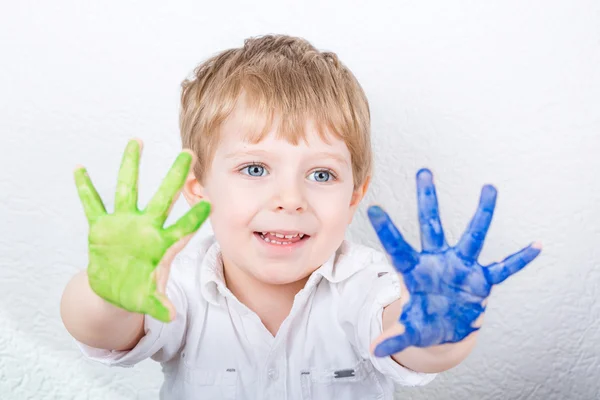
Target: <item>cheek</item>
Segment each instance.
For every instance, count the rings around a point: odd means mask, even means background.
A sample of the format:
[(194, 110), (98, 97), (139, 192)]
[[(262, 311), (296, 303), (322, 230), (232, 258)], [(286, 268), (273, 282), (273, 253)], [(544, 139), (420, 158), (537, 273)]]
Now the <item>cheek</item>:
[(344, 236), (347, 228), (348, 227), (349, 217), (347, 210), (342, 210), (340, 206), (336, 209), (331, 211), (331, 213), (326, 215), (319, 218), (321, 220), (323, 233), (327, 232), (327, 235), (332, 237), (339, 236)]
[(320, 198), (314, 198), (313, 207), (322, 226), (322, 229), (331, 233), (337, 232), (343, 234), (348, 225), (350, 217), (350, 206), (351, 194), (348, 194), (347, 191), (339, 191), (341, 192), (331, 193), (327, 196), (323, 196)]
[(223, 185), (221, 190), (213, 192), (211, 199), (213, 203), (211, 215), (211, 223), (215, 231), (214, 232), (228, 230), (231, 235), (237, 232), (231, 230), (239, 230), (240, 227), (246, 227), (258, 210), (259, 199), (246, 193), (241, 193), (230, 185)]
[(232, 234), (241, 227), (246, 227), (255, 214), (255, 210), (246, 202), (240, 202), (230, 201), (229, 203), (225, 202), (221, 202), (217, 208), (213, 209), (212, 224), (213, 226), (217, 225), (226, 229), (233, 230)]

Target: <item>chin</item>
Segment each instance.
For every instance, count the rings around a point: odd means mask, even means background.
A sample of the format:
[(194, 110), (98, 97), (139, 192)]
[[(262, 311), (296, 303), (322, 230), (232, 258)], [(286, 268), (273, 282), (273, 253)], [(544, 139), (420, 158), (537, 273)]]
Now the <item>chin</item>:
[(255, 276), (258, 280), (264, 283), (272, 285), (285, 285), (294, 283), (299, 281), (307, 277), (311, 273), (301, 274), (289, 274), (290, 271), (286, 271), (279, 268), (273, 268), (275, 269), (263, 270), (259, 271)]

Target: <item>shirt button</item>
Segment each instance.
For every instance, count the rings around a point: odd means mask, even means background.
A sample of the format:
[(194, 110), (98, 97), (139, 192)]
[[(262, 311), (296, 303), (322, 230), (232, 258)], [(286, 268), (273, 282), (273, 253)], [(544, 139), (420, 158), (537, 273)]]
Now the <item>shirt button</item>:
[(277, 370), (273, 369), (269, 369), (268, 371), (268, 375), (269, 379), (273, 380), (277, 380), (278, 376), (278, 374)]

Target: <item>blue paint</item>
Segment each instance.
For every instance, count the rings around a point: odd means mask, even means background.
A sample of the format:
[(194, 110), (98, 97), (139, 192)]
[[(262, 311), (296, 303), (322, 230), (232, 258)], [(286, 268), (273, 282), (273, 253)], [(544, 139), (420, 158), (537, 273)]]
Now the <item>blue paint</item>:
[(381, 357), (397, 353), (410, 346), (423, 347), (459, 342), (477, 329), (471, 326), (486, 309), (481, 304), (489, 295), (493, 285), (498, 284), (523, 268), (542, 251), (532, 245), (508, 257), (500, 263), (482, 266), (477, 261), (493, 216), (497, 193), (493, 186), (487, 185), (482, 189), (478, 208), (466, 231), (455, 247), (449, 247), (444, 236), (432, 174), (428, 169), (421, 169), (417, 174), (417, 192), (422, 252), (417, 252), (406, 242), (385, 211), (376, 205), (368, 208), (368, 216), (385, 250), (391, 257), (394, 267), (402, 275), (411, 299), (404, 307), (399, 322), (407, 328), (403, 334), (387, 339), (376, 347), (375, 355)]

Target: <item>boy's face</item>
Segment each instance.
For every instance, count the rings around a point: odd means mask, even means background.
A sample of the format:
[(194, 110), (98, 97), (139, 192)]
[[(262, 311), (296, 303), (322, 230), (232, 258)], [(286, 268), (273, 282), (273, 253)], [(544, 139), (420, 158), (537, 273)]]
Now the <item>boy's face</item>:
[(243, 102), (239, 101), (237, 107), (222, 126), (220, 140), (202, 186), (191, 175), (183, 190), (189, 202), (194, 203), (203, 198), (211, 203), (211, 223), (215, 236), (221, 247), (224, 262), (228, 269), (235, 268), (246, 277), (270, 284), (286, 284), (303, 279), (325, 262), (343, 241), (346, 229), (368, 185), (368, 180), (359, 190), (353, 191), (353, 177), (349, 150), (343, 141), (330, 136), (330, 144), (325, 143), (308, 123), (308, 145), (301, 139), (296, 147), (283, 139), (277, 139), (272, 131), (259, 143), (252, 144), (243, 140), (242, 122), (244, 114)]

